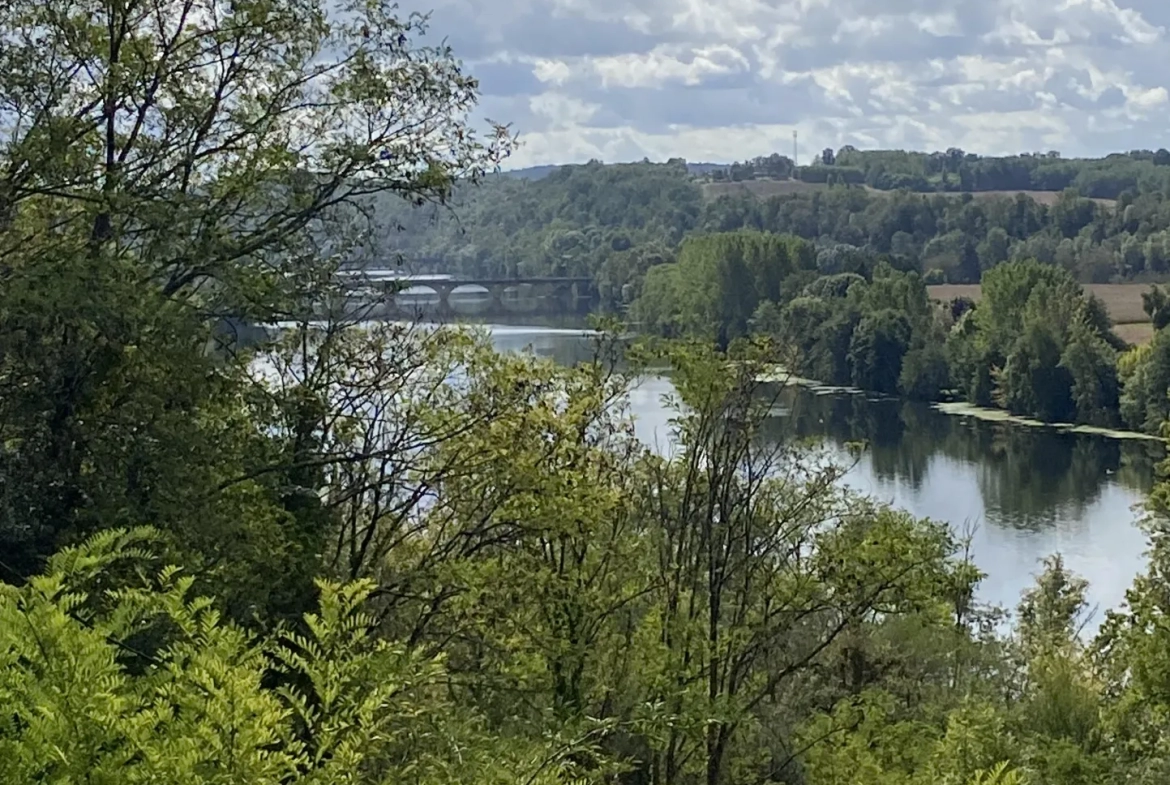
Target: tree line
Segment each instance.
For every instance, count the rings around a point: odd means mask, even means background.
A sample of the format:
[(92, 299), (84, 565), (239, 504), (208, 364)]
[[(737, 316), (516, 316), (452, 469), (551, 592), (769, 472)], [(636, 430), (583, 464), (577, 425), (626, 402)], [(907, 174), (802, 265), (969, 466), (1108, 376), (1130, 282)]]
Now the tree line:
[(1124, 427), (1155, 434), (1170, 414), (1166, 327), (1169, 318), (1164, 290), (1155, 286), (1146, 297), (1146, 307), (1159, 328), (1151, 345), (1132, 349), (1115, 336), (1103, 303), (1085, 291), (1066, 270), (1031, 260), (1003, 262), (982, 275), (982, 297), (978, 304), (964, 297), (942, 304), (930, 301), (923, 275), (851, 246), (824, 248), (797, 237), (742, 230), (689, 237), (681, 246), (676, 262), (651, 268), (632, 313), (644, 329), (669, 338), (696, 336), (724, 347), (747, 337), (766, 337), (773, 343), (777, 359), (791, 371), (822, 382), (929, 401), (957, 398), (1050, 422), (1075, 422), (1106, 427)]
[(892, 150), (860, 150), (849, 144), (837, 150), (827, 148), (808, 165), (797, 167), (792, 159), (775, 153), (735, 163), (710, 173), (711, 180), (740, 182), (759, 178), (776, 179), (794, 178), (806, 182), (864, 185), (880, 191), (906, 190), (917, 192), (1049, 191), (1058, 192), (1071, 188), (1086, 197), (1118, 200), (1125, 192), (1165, 192), (1170, 185), (1170, 152), (1164, 148), (1116, 153), (1100, 158), (1065, 158), (1057, 151), (1027, 153), (1011, 156), (983, 156), (956, 148), (932, 152)]
[[(477, 135), (465, 121), (479, 90), (446, 48), (425, 46), (424, 20), (372, 1), (339, 15), (311, 0), (186, 6), (162, 0), (96, 0), (80, 16), (23, 0), (0, 7), (0, 103), (7, 114), (0, 160), (0, 781), (158, 783), (608, 783), (668, 785), (751, 783), (1163, 783), (1170, 761), (1162, 730), (1167, 711), (1165, 486), (1150, 497), (1151, 564), (1093, 639), (1079, 637), (1086, 587), (1054, 557), (1011, 617), (978, 601), (979, 575), (954, 531), (858, 495), (839, 482), (847, 468), (798, 440), (760, 440), (776, 399), (770, 344), (741, 340), (781, 304), (788, 279), (819, 259), (805, 240), (744, 234), (686, 241), (677, 264), (653, 264), (647, 291), (666, 284), (670, 269), (725, 276), (757, 292), (749, 310), (722, 289), (690, 301), (728, 319), (726, 353), (706, 339), (629, 347), (615, 330), (601, 330), (592, 360), (570, 368), (493, 350), (485, 334), (421, 324), (299, 320), (311, 304), (334, 295), (334, 275), (380, 238), (370, 204), (440, 202), (493, 167), (512, 149), (506, 128)], [(805, 297), (862, 301), (854, 366), (883, 381), (889, 310), (919, 308), (913, 274), (876, 266), (863, 282), (824, 277)], [(673, 370), (676, 450), (663, 456), (638, 442), (622, 404), (640, 372), (667, 362)], [(286, 325), (253, 345), (232, 336), (241, 319)], [(651, 214), (631, 209), (611, 219), (633, 230)]]

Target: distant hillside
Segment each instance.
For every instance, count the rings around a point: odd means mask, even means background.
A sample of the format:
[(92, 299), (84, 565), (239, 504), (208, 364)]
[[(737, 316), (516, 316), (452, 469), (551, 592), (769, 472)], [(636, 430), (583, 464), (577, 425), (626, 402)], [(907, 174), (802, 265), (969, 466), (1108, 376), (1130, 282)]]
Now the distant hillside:
[[(531, 180), (533, 181), (542, 179), (563, 166), (572, 164), (550, 164), (502, 171), (501, 174), (510, 178)], [(723, 163), (697, 162), (686, 162), (686, 169), (691, 174), (701, 176), (707, 175), (716, 170), (726, 169), (730, 165)], [(608, 166), (615, 166), (623, 164), (604, 164)]]
[[(401, 259), (412, 270), (466, 276), (586, 275), (594, 278), (608, 306), (626, 304), (636, 298), (647, 270), (672, 258), (689, 235), (750, 229), (796, 236), (819, 243), (823, 270), (849, 269), (858, 259), (887, 256), (926, 275), (931, 282), (977, 283), (982, 272), (1010, 259), (1032, 259), (1062, 266), (1086, 284), (1163, 279), (1170, 275), (1170, 200), (1159, 179), (1170, 167), (1116, 155), (1113, 168), (1097, 162), (1067, 162), (1088, 191), (1116, 191), (1138, 170), (1138, 187), (1123, 189), (1114, 208), (1109, 197), (1078, 197), (1076, 187), (1063, 191), (1011, 187), (1012, 178), (1041, 181), (1058, 159), (1047, 159), (1008, 178), (1007, 187), (970, 192), (878, 189), (866, 182), (844, 187), (839, 176), (842, 166), (801, 167), (799, 174), (811, 177), (832, 169), (832, 183), (770, 178), (754, 171), (740, 181), (715, 182), (678, 158), (666, 163), (605, 164), (535, 167), (489, 178), (479, 186), (458, 186), (445, 208), (415, 209), (403, 200), (386, 196), (373, 205), (378, 220), (368, 255), (382, 265)], [(968, 165), (979, 183), (993, 181), (991, 162), (981, 159)], [(948, 173), (948, 190), (961, 187)]]
[[(825, 183), (810, 182), (794, 179), (775, 180), (771, 179), (757, 179), (737, 182), (718, 181), (702, 183), (704, 197), (709, 200), (725, 195), (747, 195), (760, 199), (793, 194), (803, 194), (828, 191), (831, 186)], [(925, 195), (960, 199), (967, 194), (976, 199), (1014, 198), (1019, 192), (1039, 203), (1049, 206), (1055, 205), (1063, 192), (1025, 189), (1017, 191), (1005, 190), (921, 192)], [(895, 190), (882, 190), (866, 185), (856, 186), (873, 195), (892, 195), (899, 192)], [(1114, 207), (1117, 199), (1095, 198), (1091, 200), (1104, 207)]]
[[(941, 152), (917, 152), (901, 150), (860, 150), (847, 145), (836, 151), (827, 149), (809, 164), (797, 167), (791, 158), (775, 153), (732, 163), (726, 170), (714, 170), (707, 179), (720, 186), (763, 180), (781, 183), (792, 179), (808, 184), (840, 184), (863, 185), (878, 191), (908, 191), (922, 193), (1056, 194), (1069, 189), (1083, 197), (1101, 200), (1118, 200), (1125, 196), (1158, 192), (1170, 196), (1170, 150), (1137, 150), (1095, 158), (1065, 158), (1057, 151), (1006, 156), (982, 156), (954, 148)], [(758, 186), (778, 194), (793, 191), (792, 185)]]
[(693, 174), (700, 175), (705, 175), (717, 170), (724, 170), (728, 168), (730, 164), (722, 163), (696, 162), (694, 163), (687, 163), (687, 170)]
[(526, 168), (502, 171), (501, 174), (505, 176), (517, 179), (538, 180), (542, 179), (558, 169), (562, 165), (541, 165)]
[[(998, 196), (1024, 193), (1046, 204), (1053, 204), (1061, 192), (1070, 189), (1103, 205), (1130, 195), (1161, 193), (1170, 196), (1170, 150), (1137, 150), (1095, 158), (1064, 158), (1056, 151), (1008, 156), (982, 156), (953, 148), (943, 152), (916, 152), (900, 150), (859, 150), (847, 145), (836, 152), (827, 149), (807, 165), (797, 166), (791, 158), (775, 153), (729, 164), (706, 162), (686, 162), (678, 157), (665, 162), (704, 182), (706, 197), (745, 191), (758, 198), (808, 192), (832, 184), (863, 185), (874, 191), (961, 195), (967, 193)], [(563, 165), (541, 165), (502, 172), (504, 179), (535, 181), (545, 179)], [(605, 169), (632, 165), (590, 162)]]
[(706, 182), (702, 184), (704, 196), (709, 199), (725, 195), (748, 195), (763, 199), (774, 196), (821, 191), (827, 190), (829, 186), (824, 183), (810, 183), (794, 179), (775, 180), (771, 179), (760, 179), (735, 182)]

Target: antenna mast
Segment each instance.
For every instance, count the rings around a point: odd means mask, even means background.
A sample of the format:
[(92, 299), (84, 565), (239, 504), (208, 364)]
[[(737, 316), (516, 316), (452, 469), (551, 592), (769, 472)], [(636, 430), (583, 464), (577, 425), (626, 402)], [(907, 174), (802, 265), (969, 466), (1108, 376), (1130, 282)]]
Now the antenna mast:
[(793, 161), (795, 167), (798, 162), (798, 151), (797, 132), (795, 129), (792, 134), (793, 138)]

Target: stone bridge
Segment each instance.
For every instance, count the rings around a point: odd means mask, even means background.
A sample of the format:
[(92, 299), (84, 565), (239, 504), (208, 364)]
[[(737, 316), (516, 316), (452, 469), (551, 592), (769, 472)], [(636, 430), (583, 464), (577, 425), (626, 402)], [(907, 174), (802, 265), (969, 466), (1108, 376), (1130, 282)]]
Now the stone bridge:
[[(509, 307), (509, 300), (536, 300), (538, 310), (561, 312), (565, 309), (580, 310), (594, 304), (597, 298), (596, 287), (592, 279), (585, 277), (567, 277), (467, 278), (461, 279), (436, 276), (405, 276), (399, 277), (371, 275), (352, 279), (346, 283), (350, 299), (358, 305), (371, 306), (378, 310), (403, 311), (421, 308), (452, 312), (451, 297), (458, 289), (460, 294), (474, 295), (486, 291), (489, 301), (486, 311), (503, 312), (517, 310)], [(422, 290), (430, 290), (438, 299), (437, 303), (411, 302), (426, 293)], [(403, 296), (406, 290), (411, 290), (407, 297)]]

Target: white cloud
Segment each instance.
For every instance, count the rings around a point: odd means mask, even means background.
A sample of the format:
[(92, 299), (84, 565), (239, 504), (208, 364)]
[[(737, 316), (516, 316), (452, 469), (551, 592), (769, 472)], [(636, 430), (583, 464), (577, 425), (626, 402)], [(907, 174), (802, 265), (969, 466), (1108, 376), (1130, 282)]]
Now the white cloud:
[(684, 52), (680, 47), (660, 47), (645, 54), (625, 54), (611, 57), (583, 58), (574, 69), (581, 79), (599, 78), (603, 88), (665, 87), (671, 84), (699, 85), (708, 77), (749, 70), (751, 64), (740, 52), (729, 46), (721, 44)]
[(921, 30), (935, 36), (955, 36), (963, 34), (956, 15), (953, 11), (946, 11), (941, 13), (927, 14), (909, 14), (909, 20)]
[(1126, 98), (1130, 104), (1140, 109), (1151, 109), (1166, 104), (1170, 97), (1166, 88), (1161, 86), (1153, 88), (1132, 87), (1126, 93)]
[(680, 155), (693, 160), (726, 160), (791, 149), (791, 132), (797, 130), (807, 151), (828, 146), (958, 147), (989, 154), (1059, 148), (1067, 156), (1170, 145), (1162, 136), (1170, 114), (1170, 35), (1170, 2), (1163, 0), (767, 0), (428, 0), (408, 0), (435, 5), (431, 30), (446, 37), (482, 82), (486, 115), (512, 123), (526, 142), (512, 165), (587, 160), (663, 159)]
[(598, 105), (588, 103), (572, 97), (558, 93), (544, 93), (533, 97), (529, 101), (529, 106), (534, 114), (546, 118), (553, 127), (564, 128), (574, 128), (586, 124), (592, 119), (599, 109)]
[(542, 82), (549, 83), (553, 85), (561, 85), (570, 79), (572, 75), (572, 68), (566, 63), (561, 61), (544, 59), (538, 59), (532, 65), (533, 75)]

